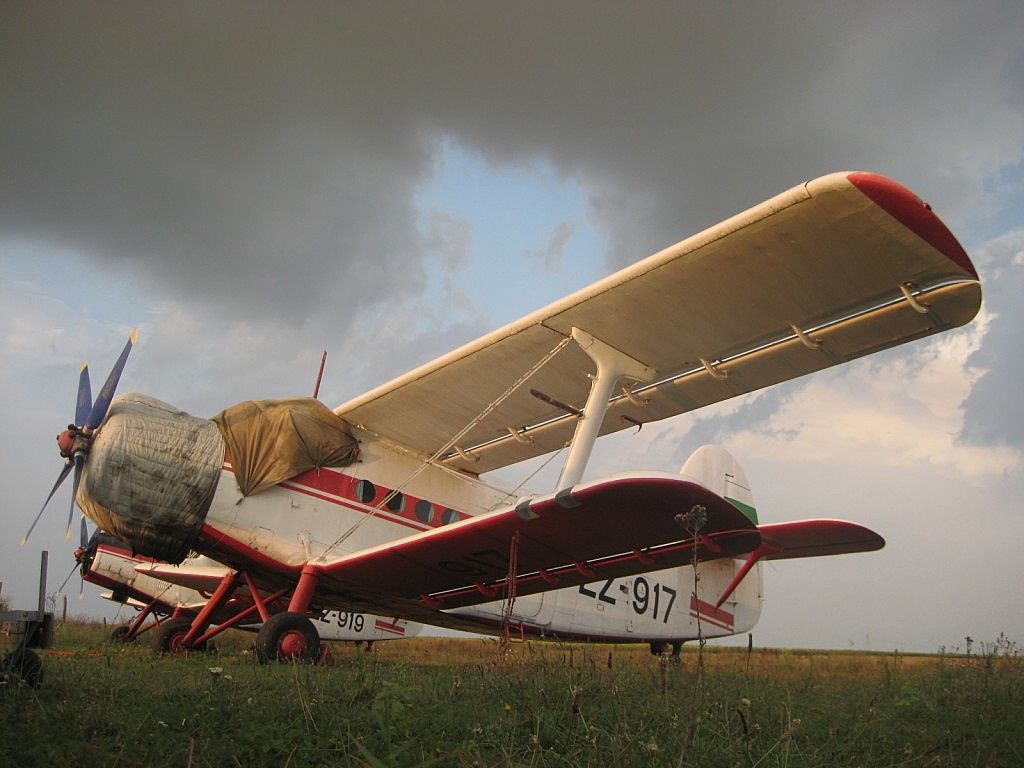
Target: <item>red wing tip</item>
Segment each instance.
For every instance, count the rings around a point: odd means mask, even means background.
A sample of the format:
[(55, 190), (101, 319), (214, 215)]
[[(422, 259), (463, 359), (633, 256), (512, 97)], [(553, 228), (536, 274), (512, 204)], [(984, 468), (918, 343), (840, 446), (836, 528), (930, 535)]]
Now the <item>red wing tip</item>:
[(929, 205), (903, 185), (879, 174), (864, 172), (851, 172), (845, 177), (857, 189), (910, 230), (916, 234), (974, 278), (978, 278), (977, 272), (965, 250), (946, 226), (934, 213)]

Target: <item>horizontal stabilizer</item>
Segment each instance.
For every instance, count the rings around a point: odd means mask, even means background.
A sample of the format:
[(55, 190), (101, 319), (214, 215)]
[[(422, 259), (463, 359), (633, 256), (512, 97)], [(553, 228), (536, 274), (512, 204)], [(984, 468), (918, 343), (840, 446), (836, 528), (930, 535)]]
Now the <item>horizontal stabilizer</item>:
[(808, 557), (875, 551), (885, 546), (885, 540), (872, 530), (850, 522), (826, 519), (812, 519), (774, 524), (761, 525), (758, 529), (768, 552), (763, 559), (782, 559)]
[(752, 552), (716, 603), (717, 608), (729, 598), (751, 569), (762, 559), (775, 560), (875, 551), (884, 547), (885, 540), (873, 531), (857, 524), (839, 520), (823, 519), (804, 520), (758, 526), (761, 542), (760, 546)]

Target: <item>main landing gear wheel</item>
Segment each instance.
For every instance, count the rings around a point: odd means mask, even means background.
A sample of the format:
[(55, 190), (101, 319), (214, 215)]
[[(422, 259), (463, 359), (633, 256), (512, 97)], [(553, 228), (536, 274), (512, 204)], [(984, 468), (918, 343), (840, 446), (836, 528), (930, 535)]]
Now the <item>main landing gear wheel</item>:
[(122, 625), (115, 628), (110, 635), (111, 642), (119, 644), (126, 644), (133, 643), (136, 638), (130, 634), (131, 628), (129, 625)]
[(183, 653), (191, 651), (205, 651), (205, 643), (189, 646), (184, 646), (183, 641), (191, 627), (192, 619), (187, 617), (180, 617), (167, 620), (153, 630), (152, 649), (158, 653)]
[(258, 632), (256, 640), (256, 652), (259, 662), (263, 664), (279, 661), (302, 663), (316, 663), (320, 654), (320, 638), (315, 626), (305, 615), (294, 612), (286, 612), (271, 616)]
[(22, 683), (37, 689), (43, 682), (43, 665), (37, 654), (28, 649), (17, 649), (6, 656), (2, 662), (0, 678), (10, 683), (16, 684)]

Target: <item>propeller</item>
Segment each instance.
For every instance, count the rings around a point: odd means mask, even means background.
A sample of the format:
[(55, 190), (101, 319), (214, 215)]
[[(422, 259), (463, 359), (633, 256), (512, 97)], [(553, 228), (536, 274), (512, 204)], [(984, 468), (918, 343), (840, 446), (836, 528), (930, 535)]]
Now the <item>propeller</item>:
[[(77, 562), (71, 569), (69, 573), (55, 593), (57, 595), (62, 594), (66, 585), (79, 567)], [(83, 586), (80, 596), (84, 593), (84, 588)]]
[(56, 592), (58, 595), (63, 593), (66, 586), (77, 569), (80, 574), (80, 589), (79, 600), (84, 598), (84, 577), (89, 569), (96, 554), (99, 542), (99, 527), (90, 538), (87, 526), (83, 515), (81, 528), (80, 545), (74, 552), (75, 564)]
[[(138, 333), (134, 330), (107, 378), (95, 401), (92, 400), (91, 386), (87, 363), (83, 365), (80, 371), (75, 413), (75, 422), (68, 425), (67, 429), (56, 437), (61, 456), (67, 460), (49, 494), (22, 541), (24, 546), (39, 521), (47, 505), (68, 476), (74, 469), (73, 488), (67, 526), (66, 538), (70, 538), (75, 505), (83, 468), (85, 464), (94, 431), (103, 423), (128, 357)], [(83, 516), (81, 528), (81, 539), (84, 547), (88, 542), (88, 530)]]

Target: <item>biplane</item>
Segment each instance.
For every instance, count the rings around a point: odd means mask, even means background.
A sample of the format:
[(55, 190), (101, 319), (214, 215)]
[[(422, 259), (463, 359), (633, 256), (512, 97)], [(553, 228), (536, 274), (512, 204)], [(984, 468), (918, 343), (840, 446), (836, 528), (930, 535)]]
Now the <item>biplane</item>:
[[(588, 460), (598, 437), (658, 421), (963, 325), (977, 315), (982, 297), (978, 275), (966, 252), (929, 206), (900, 184), (875, 174), (844, 171), (808, 181), (331, 410), (314, 398), (250, 401), (203, 420), (141, 394), (113, 395), (135, 337), (130, 339), (95, 402), (83, 370), (74, 424), (57, 438), (66, 465), (53, 489), (74, 473), (73, 506), (142, 555), (176, 564), (193, 550), (229, 567), (203, 585), (209, 613), (246, 591), (261, 617), (261, 660), (317, 658), (318, 638), (310, 616), (325, 610), (368, 612), (458, 629), (534, 636), (651, 643), (652, 647), (749, 631), (760, 615), (762, 561), (878, 550), (881, 536), (857, 524), (829, 519), (762, 524), (739, 462), (718, 448), (700, 448), (679, 473), (630, 470), (597, 480), (585, 477)], [(495, 482), (493, 472), (554, 452), (565, 456), (555, 488), (533, 494)], [(201, 611), (179, 642), (185, 649), (202, 638), (209, 616)], [(264, 595), (287, 602), (287, 610), (270, 614)]]
[[(197, 616), (207, 605), (210, 595), (183, 584), (194, 583), (201, 588), (212, 581), (217, 583), (228, 572), (227, 567), (192, 552), (180, 565), (170, 566), (131, 552), (129, 547), (98, 528), (74, 553), (77, 566), (83, 580), (109, 590), (101, 595), (105, 599), (125, 606), (136, 611), (134, 619), (116, 627), (110, 637), (117, 642), (133, 642), (148, 632), (152, 648), (159, 652), (175, 652)], [(365, 643), (368, 651), (374, 642), (415, 637), (423, 630), (421, 624), (368, 614), (343, 611), (325, 611), (311, 617), (321, 640)], [(196, 650), (205, 650), (208, 642), (225, 630), (233, 628), (257, 633), (262, 623), (249, 593), (239, 592), (208, 616), (209, 628), (190, 646)], [(262, 595), (265, 604), (273, 612), (285, 610), (287, 606)]]

